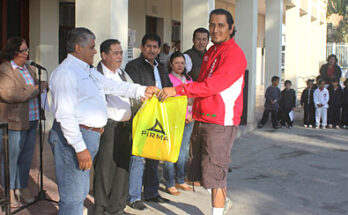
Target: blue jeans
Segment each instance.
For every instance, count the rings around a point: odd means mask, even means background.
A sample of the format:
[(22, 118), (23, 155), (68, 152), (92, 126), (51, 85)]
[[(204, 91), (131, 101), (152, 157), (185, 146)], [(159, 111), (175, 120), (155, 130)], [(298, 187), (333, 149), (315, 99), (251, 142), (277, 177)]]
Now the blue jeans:
[(165, 162), (164, 165), (164, 174), (165, 184), (167, 188), (174, 187), (175, 185), (175, 175), (176, 177), (176, 182), (180, 184), (184, 184), (186, 165), (187, 159), (188, 161), (189, 147), (190, 139), (193, 128), (194, 123), (190, 123), (185, 125), (182, 142), (179, 155), (178, 160), (175, 164), (171, 162)]
[[(10, 179), (10, 189), (20, 189), (27, 188), (30, 169), (31, 164), (35, 147), (36, 135), (38, 121), (29, 121), (29, 130), (19, 130), (21, 131), (13, 130), (8, 130), (9, 150)], [(2, 156), (2, 130), (1, 133), (1, 140), (0, 153)], [(2, 171), (4, 168), (2, 158), (1, 161), (1, 167)], [(4, 177), (3, 171), (0, 172), (3, 179), (3, 175)]]
[(141, 200), (142, 185), (144, 184), (144, 196), (145, 200), (153, 198), (159, 196), (158, 190), (159, 186), (158, 167), (159, 161), (155, 160), (147, 159), (141, 157), (135, 156), (131, 156), (130, 167), (129, 190), (128, 202), (133, 203), (136, 201)]
[[(69, 145), (64, 137), (59, 124), (55, 121), (49, 135), (49, 140), (54, 155), (56, 175), (57, 179), (59, 195), (60, 195), (59, 206), (59, 215), (83, 215), (83, 203), (89, 191), (90, 175), (90, 170), (84, 171), (79, 169), (76, 153), (73, 147)], [(99, 145), (100, 137), (100, 133), (82, 128), (80, 129), (82, 136), (87, 148), (91, 154), (92, 158), (93, 159), (97, 152)]]

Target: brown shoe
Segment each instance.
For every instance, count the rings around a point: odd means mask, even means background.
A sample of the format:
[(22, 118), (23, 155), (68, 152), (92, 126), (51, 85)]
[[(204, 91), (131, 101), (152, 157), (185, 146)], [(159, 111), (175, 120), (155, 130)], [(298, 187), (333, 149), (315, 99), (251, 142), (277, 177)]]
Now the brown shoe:
[(177, 184), (174, 186), (178, 189), (180, 189), (186, 191), (193, 191), (193, 189), (186, 184), (185, 183), (183, 184)]
[(171, 188), (167, 188), (167, 192), (172, 195), (177, 196), (181, 194), (176, 188), (177, 187), (169, 187)]
[(200, 187), (201, 185), (202, 184), (198, 181), (193, 182), (188, 180), (189, 179), (185, 179), (185, 181), (187, 184), (192, 186), (193, 185), (196, 187)]

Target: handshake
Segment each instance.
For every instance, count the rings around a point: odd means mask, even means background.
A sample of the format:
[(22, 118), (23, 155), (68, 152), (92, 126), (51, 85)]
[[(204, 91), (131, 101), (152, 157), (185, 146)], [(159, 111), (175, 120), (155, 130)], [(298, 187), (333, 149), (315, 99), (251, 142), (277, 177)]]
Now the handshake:
[(166, 100), (168, 97), (172, 97), (176, 95), (176, 89), (174, 87), (170, 87), (164, 88), (161, 90), (159, 88), (152, 86), (150, 86), (146, 88), (145, 93), (145, 99), (151, 98), (154, 94), (155, 95), (162, 101)]

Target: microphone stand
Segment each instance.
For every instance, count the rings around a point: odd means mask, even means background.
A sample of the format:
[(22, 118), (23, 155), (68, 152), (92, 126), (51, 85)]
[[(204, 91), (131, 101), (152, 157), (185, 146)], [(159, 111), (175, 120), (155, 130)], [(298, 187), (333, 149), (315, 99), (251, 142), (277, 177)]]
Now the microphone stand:
[(40, 188), (38, 193), (34, 202), (28, 204), (21, 207), (13, 212), (12, 214), (15, 214), (26, 208), (27, 208), (36, 203), (40, 201), (47, 201), (55, 203), (59, 204), (58, 203), (58, 202), (51, 199), (48, 199), (46, 195), (46, 190), (44, 190), (43, 183), (44, 185), (43, 176), (43, 137), (42, 122), (43, 118), (41, 108), (42, 104), (41, 95), (41, 76), (41, 72), (42, 68), (41, 67), (37, 67), (38, 71), (38, 87), (39, 93), (38, 97), (39, 115), (39, 155), (40, 163), (39, 161), (40, 183), (39, 181)]

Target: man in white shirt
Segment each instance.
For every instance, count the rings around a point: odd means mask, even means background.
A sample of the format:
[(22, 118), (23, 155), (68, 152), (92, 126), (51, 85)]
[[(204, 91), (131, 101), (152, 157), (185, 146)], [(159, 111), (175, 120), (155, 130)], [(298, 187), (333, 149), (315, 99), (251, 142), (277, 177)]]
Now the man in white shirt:
[(89, 191), (89, 174), (93, 159), (98, 150), (100, 137), (104, 130), (103, 128), (107, 122), (107, 108), (105, 95), (125, 96), (130, 98), (151, 97), (158, 89), (155, 87), (146, 87), (135, 84), (114, 81), (107, 78), (91, 67), (96, 52), (95, 45), (95, 35), (89, 30), (85, 28), (76, 28), (69, 32), (67, 42), (68, 56), (51, 75), (50, 80), (50, 88), (52, 95), (55, 121), (51, 130), (49, 140), (54, 154), (56, 174), (60, 198), (59, 203), (59, 215), (81, 215), (83, 212), (83, 203)]
[[(125, 210), (128, 192), (129, 176), (129, 165), (132, 147), (131, 142), (131, 136), (132, 128), (131, 124), (133, 100), (118, 96), (106, 95), (107, 102), (108, 118), (107, 124), (104, 128), (104, 132), (101, 138), (99, 149), (94, 161), (94, 183), (95, 213), (96, 215), (108, 213), (108, 214), (128, 214), (123, 211)], [(116, 81), (122, 81), (134, 83), (125, 71), (121, 69), (123, 51), (119, 41), (115, 39), (107, 39), (100, 45), (101, 61), (97, 67), (98, 71), (110, 79)]]
[(322, 122), (322, 129), (325, 129), (327, 125), (327, 111), (329, 107), (328, 103), (329, 101), (329, 92), (325, 87), (325, 81), (321, 80), (320, 80), (318, 84), (318, 89), (315, 90), (314, 95), (314, 102), (316, 109), (316, 128), (319, 129), (320, 127), (320, 119)]

